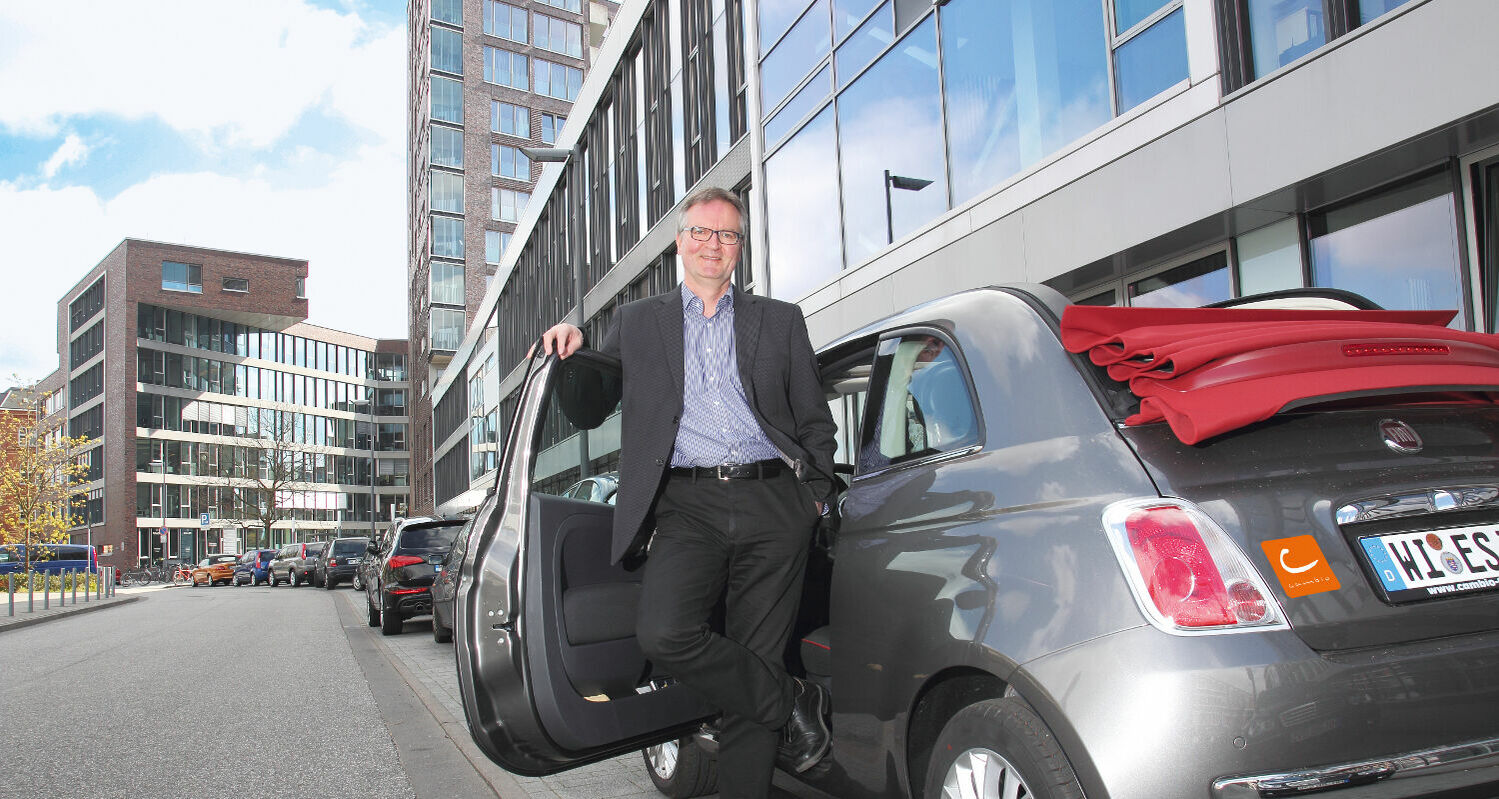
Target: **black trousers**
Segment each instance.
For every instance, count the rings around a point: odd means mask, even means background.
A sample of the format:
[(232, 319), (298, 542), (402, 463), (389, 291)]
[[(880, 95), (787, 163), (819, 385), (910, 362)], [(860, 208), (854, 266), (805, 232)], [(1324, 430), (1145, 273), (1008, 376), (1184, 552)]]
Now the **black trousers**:
[[(724, 712), (719, 757), (719, 794), (726, 799), (767, 797), (781, 731), (790, 713), (796, 687), (784, 670), (783, 655), (799, 604), (809, 541), (818, 514), (809, 493), (789, 471), (763, 480), (726, 480), (669, 476), (655, 511), (657, 526), (646, 563), (636, 632), (644, 653), (658, 666)], [(725, 602), (724, 634), (711, 630), (710, 618), (720, 598)]]

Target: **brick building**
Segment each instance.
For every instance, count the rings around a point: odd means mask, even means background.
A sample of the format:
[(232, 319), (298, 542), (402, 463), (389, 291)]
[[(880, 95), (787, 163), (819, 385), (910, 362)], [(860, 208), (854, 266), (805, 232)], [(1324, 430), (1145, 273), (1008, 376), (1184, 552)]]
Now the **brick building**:
[[(75, 285), (58, 303), (57, 341), (60, 369), (41, 383), (55, 389), (53, 409), (67, 414), (67, 434), (94, 439), (80, 460), (87, 467), (84, 524), (70, 532), (73, 542), (99, 545), (102, 562), (123, 567), (166, 557), (195, 559), (209, 553), (329, 537), (341, 531), (361, 535), (406, 509), (408, 466), (404, 340), (378, 340), (307, 324), (306, 261), (126, 239)], [(277, 518), (267, 536), (249, 497), (266, 471), (264, 455), (273, 448), (296, 471), (273, 492)]]
[(432, 511), (431, 453), (433, 449), (431, 388), (442, 375), (486, 291), (541, 171), (528, 152), (553, 147), (618, 8), (614, 0), (415, 0), (408, 4), (408, 260), (413, 438), (413, 474), (426, 476), (411, 489), (416, 512)]

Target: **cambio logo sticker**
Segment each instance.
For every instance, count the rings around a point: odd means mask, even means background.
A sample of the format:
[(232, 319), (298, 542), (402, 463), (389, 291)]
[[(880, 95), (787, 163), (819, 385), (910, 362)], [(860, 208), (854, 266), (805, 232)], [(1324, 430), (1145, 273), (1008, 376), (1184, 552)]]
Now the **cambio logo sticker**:
[(1340, 585), (1315, 538), (1311, 534), (1263, 542), (1262, 547), (1276, 575), (1288, 597), (1294, 598), (1322, 592), (1338, 590)]

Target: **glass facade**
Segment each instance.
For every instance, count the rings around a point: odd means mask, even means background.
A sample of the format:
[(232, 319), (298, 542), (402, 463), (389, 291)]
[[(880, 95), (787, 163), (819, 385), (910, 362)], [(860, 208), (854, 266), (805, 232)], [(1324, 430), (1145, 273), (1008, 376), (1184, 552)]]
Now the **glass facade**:
[[(762, 99), (765, 111), (766, 181), (772, 295), (797, 300), (805, 291), (869, 259), (897, 240), (1044, 159), (1131, 108), (1187, 79), (1186, 31), (1180, 1), (1024, 0), (1010, 3), (952, 0), (931, 10), (890, 0), (792, 1), (761, 5)], [(784, 264), (789, 250), (805, 249), (812, 226), (819, 228), (815, 259), (789, 253), (793, 265)], [(837, 166), (830, 180), (823, 164), (793, 167), (811, 155)]]

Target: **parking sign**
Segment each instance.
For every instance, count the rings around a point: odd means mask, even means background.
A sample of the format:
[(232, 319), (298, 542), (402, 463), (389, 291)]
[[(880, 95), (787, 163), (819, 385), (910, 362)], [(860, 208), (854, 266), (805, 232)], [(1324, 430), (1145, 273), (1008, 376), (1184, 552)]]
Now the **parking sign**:
[(208, 527), (210, 524), (210, 513), (201, 513), (200, 516), (200, 526), (204, 527)]

